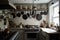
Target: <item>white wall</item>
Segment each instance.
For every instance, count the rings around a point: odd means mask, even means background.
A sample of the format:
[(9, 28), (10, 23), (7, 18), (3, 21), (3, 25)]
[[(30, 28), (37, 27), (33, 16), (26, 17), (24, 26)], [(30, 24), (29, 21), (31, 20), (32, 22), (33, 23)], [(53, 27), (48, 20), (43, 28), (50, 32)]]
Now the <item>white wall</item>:
[[(41, 25), (39, 24), (43, 21), (41, 20), (46, 20), (47, 22), (48, 18), (47, 20), (47, 15), (42, 15), (42, 19), (39, 21), (35, 19), (37, 18), (29, 18), (26, 20), (23, 19), (21, 15), (20, 19), (19, 17), (14, 18), (14, 21), (17, 25), (21, 23), (22, 21), (22, 24), (27, 25), (27, 24), (30, 25)], [(40, 12), (41, 11), (36, 12), (39, 14)], [(25, 11), (25, 13), (26, 13), (26, 12)]]

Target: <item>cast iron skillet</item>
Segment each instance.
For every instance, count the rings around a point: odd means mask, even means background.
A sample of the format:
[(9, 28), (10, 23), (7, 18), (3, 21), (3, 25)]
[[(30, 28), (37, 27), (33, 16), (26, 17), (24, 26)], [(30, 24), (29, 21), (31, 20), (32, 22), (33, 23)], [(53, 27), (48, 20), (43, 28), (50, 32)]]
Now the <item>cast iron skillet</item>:
[(22, 18), (25, 20), (28, 18), (27, 14), (23, 14)]
[(49, 13), (45, 11), (44, 14), (45, 15), (47, 15)]
[(40, 12), (41, 15), (45, 14), (43, 13), (45, 12)]
[(22, 16), (24, 13), (22, 10), (21, 12)]
[(0, 15), (0, 19), (3, 19), (5, 17), (2, 15)]
[(22, 15), (19, 13), (16, 14), (18, 18), (19, 17)]
[(42, 18), (42, 15), (38, 14), (36, 14), (36, 18), (39, 22)]

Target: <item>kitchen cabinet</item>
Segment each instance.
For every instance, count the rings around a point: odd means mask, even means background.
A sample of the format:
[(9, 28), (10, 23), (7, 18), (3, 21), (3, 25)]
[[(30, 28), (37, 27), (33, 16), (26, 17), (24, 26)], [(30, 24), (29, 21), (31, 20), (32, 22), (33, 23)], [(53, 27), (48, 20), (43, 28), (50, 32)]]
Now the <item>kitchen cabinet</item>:
[(60, 40), (60, 33), (59, 32), (53, 33), (47, 33), (41, 30), (40, 33), (40, 40)]
[[(19, 35), (17, 37), (18, 40), (24, 40), (25, 38), (25, 34), (23, 29), (11, 29), (11, 31), (18, 31), (19, 33)], [(15, 38), (15, 40), (16, 40), (16, 39)]]
[(20, 40), (24, 40), (25, 38), (25, 37), (24, 34), (25, 36), (24, 30), (20, 30)]

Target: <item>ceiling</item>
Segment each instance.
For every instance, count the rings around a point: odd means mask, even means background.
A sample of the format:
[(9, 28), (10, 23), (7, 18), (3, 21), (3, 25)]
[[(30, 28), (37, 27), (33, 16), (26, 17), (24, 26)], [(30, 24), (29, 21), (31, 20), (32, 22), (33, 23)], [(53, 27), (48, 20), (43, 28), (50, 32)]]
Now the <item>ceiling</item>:
[(16, 3), (33, 3), (33, 2), (34, 1), (34, 3), (46, 3), (50, 2), (52, 0), (13, 0), (9, 0), (9, 2)]

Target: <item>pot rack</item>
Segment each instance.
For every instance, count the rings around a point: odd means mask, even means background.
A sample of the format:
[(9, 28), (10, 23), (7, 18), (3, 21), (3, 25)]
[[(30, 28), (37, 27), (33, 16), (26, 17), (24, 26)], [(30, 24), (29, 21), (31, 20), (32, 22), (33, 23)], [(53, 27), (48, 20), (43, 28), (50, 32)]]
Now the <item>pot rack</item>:
[[(15, 4), (17, 8), (17, 10), (22, 11), (30, 11), (34, 10), (38, 11), (36, 10), (41, 11), (47, 11), (48, 10), (47, 6), (47, 2), (46, 4), (35, 4), (35, 3), (33, 2), (37, 0), (32, 0), (32, 4)], [(44, 7), (43, 5), (44, 5), (46, 6)], [(39, 6), (38, 7), (38, 5), (39, 5)], [(43, 6), (43, 9), (42, 7)]]

